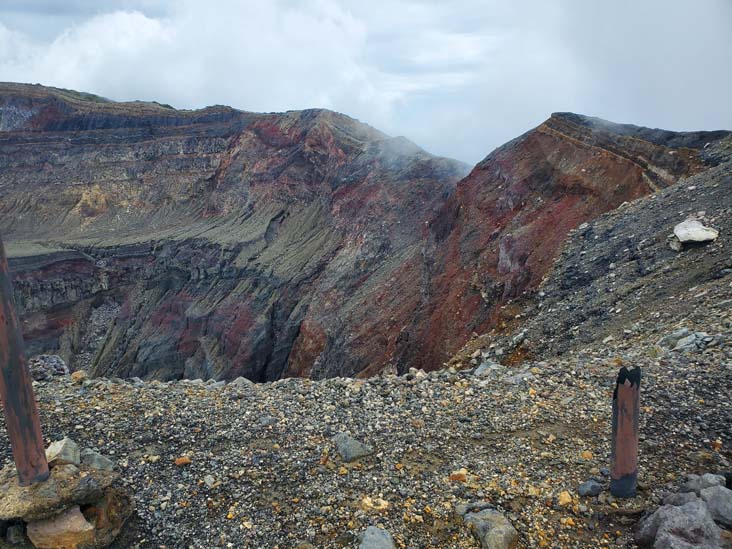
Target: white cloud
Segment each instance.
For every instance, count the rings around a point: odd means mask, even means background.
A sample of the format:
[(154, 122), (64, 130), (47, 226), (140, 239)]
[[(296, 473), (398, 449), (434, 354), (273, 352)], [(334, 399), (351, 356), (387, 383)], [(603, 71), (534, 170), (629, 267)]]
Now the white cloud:
[[(0, 7), (0, 80), (34, 82), (92, 92), (119, 100), (144, 99), (161, 101), (185, 109), (219, 103), (254, 111), (274, 111), (322, 106), (350, 114), (392, 134), (405, 135), (430, 151), (476, 162), (494, 147), (532, 127), (557, 110), (571, 110), (622, 121), (679, 129), (732, 128), (732, 3), (722, 0), (693, 3), (682, 0), (647, 0), (641, 3), (622, 0), (601, 4), (583, 1), (413, 0), (272, 0), (265, 2), (222, 0), (215, 2), (159, 0), (122, 0), (113, 3), (79, 0), (58, 3), (47, 0), (9, 0)], [(123, 11), (104, 11), (108, 5), (120, 6)]]

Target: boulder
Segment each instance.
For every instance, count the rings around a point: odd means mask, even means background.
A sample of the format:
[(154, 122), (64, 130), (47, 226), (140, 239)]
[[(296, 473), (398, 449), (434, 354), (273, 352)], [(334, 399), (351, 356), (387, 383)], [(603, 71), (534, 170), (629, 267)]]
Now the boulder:
[(706, 504), (709, 511), (716, 522), (726, 528), (732, 528), (732, 491), (723, 486), (717, 485), (702, 489), (700, 494), (702, 499)]
[(697, 352), (703, 350), (708, 344), (712, 342), (714, 338), (705, 332), (695, 332), (687, 336), (678, 340), (673, 350), (681, 352)]
[(71, 378), (75, 383), (82, 384), (83, 382), (89, 378), (89, 376), (87, 372), (82, 370), (77, 370), (79, 371), (76, 371), (71, 374)]
[(68, 549), (87, 548), (94, 545), (94, 526), (87, 521), (78, 506), (74, 506), (54, 516), (48, 518), (30, 522), (27, 527), (27, 534), (35, 547), (42, 549)]
[(373, 526), (369, 526), (363, 533), (359, 547), (359, 549), (395, 549), (394, 541), (390, 533), (383, 529)]
[(726, 481), (726, 486), (728, 489), (732, 489), (732, 472), (724, 472), (719, 475), (724, 477)]
[(715, 229), (704, 226), (698, 219), (689, 218), (675, 226), (673, 231), (675, 235), (681, 243), (706, 242), (715, 240), (720, 233)]
[(665, 505), (641, 520), (636, 531), (635, 540), (639, 546), (652, 546), (659, 549), (664, 548), (682, 548), (693, 547), (707, 549), (718, 548), (720, 540), (721, 531), (717, 526), (703, 501), (698, 499), (680, 506)]
[(242, 377), (238, 377), (228, 384), (228, 388), (241, 389), (245, 389), (249, 388), (254, 385), (254, 382), (246, 378)]
[(345, 462), (351, 462), (371, 454), (373, 453), (373, 448), (359, 441), (345, 433), (337, 433), (332, 439), (336, 446), (336, 450)]
[(522, 371), (515, 374), (504, 378), (503, 382), (509, 383), (513, 385), (519, 385), (519, 384), (533, 380), (535, 378), (534, 374), (529, 371)]
[(473, 506), (457, 506), (456, 512), (461, 515), (465, 524), (469, 527), (484, 549), (510, 549), (518, 537), (518, 533), (509, 520), (502, 513), (484, 503)]

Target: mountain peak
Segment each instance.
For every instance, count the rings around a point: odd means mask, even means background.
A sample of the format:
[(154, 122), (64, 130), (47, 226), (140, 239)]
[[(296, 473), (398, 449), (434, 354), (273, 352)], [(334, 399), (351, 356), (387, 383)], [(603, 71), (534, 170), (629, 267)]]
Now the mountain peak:
[(708, 131), (678, 132), (629, 124), (612, 122), (601, 118), (569, 112), (554, 112), (544, 124), (551, 126), (565, 126), (569, 124), (579, 127), (585, 128), (594, 133), (605, 133), (624, 137), (641, 139), (659, 145), (672, 148), (687, 148), (700, 149), (710, 142), (719, 140), (729, 136), (732, 132), (724, 130)]

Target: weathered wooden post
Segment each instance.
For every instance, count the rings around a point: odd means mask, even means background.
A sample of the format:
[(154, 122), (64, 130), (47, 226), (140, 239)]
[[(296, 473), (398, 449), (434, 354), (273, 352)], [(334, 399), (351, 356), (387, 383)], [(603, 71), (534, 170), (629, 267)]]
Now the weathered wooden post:
[(619, 372), (613, 397), (612, 410), (612, 433), (611, 474), (610, 491), (613, 496), (621, 498), (635, 497), (637, 488), (639, 423), (641, 368), (637, 367), (630, 370), (623, 366)]
[(49, 469), (45, 453), (38, 412), (32, 385), (32, 379), (28, 369), (19, 321), (15, 310), (9, 268), (2, 241), (0, 236), (0, 397), (2, 401), (7, 429), (20, 484), (24, 486), (44, 480), (49, 477)]

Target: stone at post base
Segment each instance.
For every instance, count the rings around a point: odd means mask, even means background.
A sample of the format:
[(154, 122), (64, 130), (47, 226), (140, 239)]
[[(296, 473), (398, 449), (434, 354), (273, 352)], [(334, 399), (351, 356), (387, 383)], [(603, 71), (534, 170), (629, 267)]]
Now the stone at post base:
[(95, 549), (109, 546), (116, 539), (125, 523), (133, 511), (133, 504), (130, 497), (118, 490), (110, 488), (101, 499), (93, 504), (81, 507), (75, 506), (53, 517), (37, 521), (30, 522), (27, 527), (27, 533), (28, 537), (35, 547), (42, 549), (48, 548), (59, 549)]
[(102, 498), (106, 490), (118, 477), (117, 473), (67, 465), (53, 467), (48, 480), (26, 487), (20, 486), (14, 466), (10, 465), (0, 471), (0, 521), (22, 520), (27, 522), (51, 517), (71, 506), (90, 504)]
[[(20, 486), (15, 466), (9, 465), (0, 471), (0, 524), (18, 524), (21, 530), (25, 528), (35, 547), (63, 549), (96, 549), (110, 545), (118, 535), (127, 519), (131, 516), (134, 507), (132, 498), (111, 486), (119, 476), (116, 472), (93, 467), (88, 464), (62, 464), (51, 468), (49, 479), (30, 486)], [(97, 453), (92, 461), (100, 464), (108, 469), (115, 464)], [(76, 447), (73, 441), (65, 440), (63, 446)], [(17, 548), (33, 547), (27, 540)], [(0, 538), (0, 549), (9, 547)]]
[(86, 520), (79, 507), (75, 506), (53, 517), (28, 523), (27, 534), (34, 546), (40, 549), (78, 549), (91, 547), (94, 543), (94, 526)]
[(80, 451), (78, 445), (72, 440), (67, 437), (61, 440), (53, 442), (46, 450), (46, 457), (50, 467), (67, 464), (80, 465)]
[(611, 479), (609, 488), (612, 495), (619, 498), (631, 498), (637, 496), (637, 472), (626, 475), (618, 479)]

